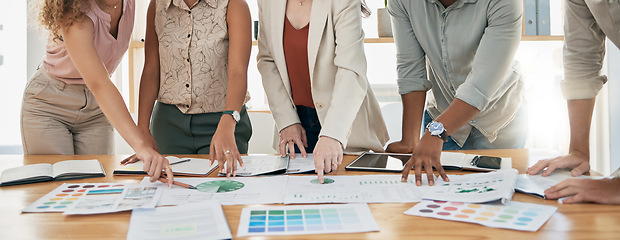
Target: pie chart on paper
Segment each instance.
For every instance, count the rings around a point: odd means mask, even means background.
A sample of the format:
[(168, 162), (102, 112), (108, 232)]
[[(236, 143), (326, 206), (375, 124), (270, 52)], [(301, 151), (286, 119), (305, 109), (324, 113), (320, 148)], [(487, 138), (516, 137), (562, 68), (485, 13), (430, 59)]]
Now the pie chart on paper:
[(238, 190), (244, 187), (245, 184), (241, 182), (237, 181), (229, 180), (218, 180), (214, 181), (211, 181), (198, 184), (196, 187), (198, 191), (209, 193), (217, 193), (230, 192)]

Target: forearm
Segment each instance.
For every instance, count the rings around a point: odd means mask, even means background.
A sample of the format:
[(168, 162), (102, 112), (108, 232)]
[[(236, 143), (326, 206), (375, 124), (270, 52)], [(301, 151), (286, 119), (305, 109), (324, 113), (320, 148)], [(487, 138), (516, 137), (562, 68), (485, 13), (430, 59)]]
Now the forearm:
[(416, 91), (401, 95), (403, 106), (402, 129), (402, 142), (410, 146), (414, 146), (419, 141), (422, 122), (422, 117), (425, 106), (426, 91)]
[(589, 154), (589, 141), (591, 122), (595, 102), (595, 98), (590, 99), (574, 100), (567, 100), (570, 128), (570, 142), (569, 153), (580, 153), (587, 157)]
[(444, 127), (449, 135), (450, 135), (467, 123), (475, 117), (480, 111), (476, 108), (457, 98), (453, 100), (449, 107), (441, 114), (434, 121), (441, 122)]
[(140, 84), (139, 100), (138, 113), (138, 127), (143, 130), (148, 130), (150, 127), (150, 121), (155, 102), (157, 98), (159, 89), (159, 74), (152, 71), (143, 71), (143, 73)]
[(226, 99), (225, 110), (233, 110), (240, 111), (244, 103), (247, 91), (247, 75), (242, 72), (237, 72), (239, 73), (229, 74), (229, 79), (228, 86), (226, 92)]

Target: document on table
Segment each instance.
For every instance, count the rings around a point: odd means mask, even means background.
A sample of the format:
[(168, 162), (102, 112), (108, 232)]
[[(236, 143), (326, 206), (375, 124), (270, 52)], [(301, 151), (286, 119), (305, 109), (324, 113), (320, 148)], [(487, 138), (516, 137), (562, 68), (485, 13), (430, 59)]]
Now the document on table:
[(154, 208), (156, 205), (162, 193), (162, 188), (138, 186), (130, 186), (132, 187), (121, 188), (99, 189), (91, 189), (86, 192), (85, 196), (70, 208), (62, 214), (69, 215), (96, 214), (109, 213), (130, 210), (138, 208)]
[[(295, 154), (296, 158), (291, 158), (287, 155), (285, 158), (278, 155), (254, 155), (242, 156), (244, 164), (242, 168), (239, 164), (237, 167), (237, 176), (254, 176), (270, 174), (289, 174), (313, 172), (315, 168), (312, 154), (308, 154), (306, 158), (303, 158), (301, 154)], [(220, 176), (226, 176), (226, 174), (219, 173)]]
[(264, 204), (283, 203), (285, 187), (289, 176), (274, 176), (272, 177), (257, 177), (217, 178), (176, 178), (173, 180), (183, 183), (189, 184), (197, 187), (197, 190), (184, 188), (173, 185), (172, 189), (168, 189), (166, 185), (160, 182), (150, 183), (148, 177), (145, 177), (140, 184), (140, 186), (154, 186), (163, 188), (163, 193), (157, 206), (168, 205), (179, 205), (204, 201), (207, 200), (219, 200), (222, 205), (255, 204)]
[(488, 227), (501, 228), (525, 231), (537, 231), (556, 211), (557, 207), (536, 204), (516, 202), (514, 201), (506, 205), (500, 204), (465, 204), (461, 202), (431, 201), (425, 200), (403, 213), (410, 215), (425, 217), (429, 217), (447, 220), (480, 224)]
[(218, 201), (210, 200), (204, 202), (180, 206), (168, 207), (163, 207), (152, 209), (136, 209), (132, 212), (127, 239), (131, 240), (136, 239), (228, 239), (232, 239), (232, 235), (221, 206)]
[(367, 204), (339, 204), (337, 205), (305, 205), (243, 208), (237, 233), (238, 237), (261, 235), (298, 235), (313, 234), (336, 233), (371, 232), (380, 230)]
[[(255, 176), (259, 175), (268, 174), (285, 173), (289, 161), (288, 157), (282, 157), (278, 155), (250, 155), (246, 156), (241, 156), (244, 164), (242, 168), (238, 163), (236, 176)], [(220, 176), (226, 176), (226, 174), (219, 173)], [(223, 166), (226, 170), (227, 165)]]
[(427, 183), (423, 186), (419, 187), (415, 185), (415, 181), (411, 177), (407, 183), (401, 183), (401, 175), (370, 175), (348, 176), (331, 176), (327, 175), (324, 180), (324, 184), (319, 184), (316, 176), (290, 176), (286, 188), (284, 204), (299, 203), (383, 203), (406, 202), (417, 202), (421, 200), (424, 192), (429, 188)]
[(546, 198), (544, 191), (549, 188), (557, 184), (566, 179), (573, 178), (583, 178), (587, 179), (593, 177), (587, 176), (572, 177), (570, 170), (562, 169), (557, 169), (547, 177), (543, 177), (541, 174), (535, 175), (521, 174), (517, 176), (517, 180), (515, 190), (523, 193), (533, 195), (542, 198)]
[(297, 154), (296, 153), (295, 158), (289, 158), (289, 163), (286, 172), (286, 174), (290, 174), (307, 173), (314, 172), (315, 168), (314, 162), (312, 154), (307, 154), (307, 158), (303, 158), (301, 154)]
[(516, 169), (509, 170), (500, 170), (495, 172), (461, 175), (449, 175), (450, 182), (444, 182), (442, 178), (438, 178), (434, 186), (430, 188), (424, 195), (424, 199), (448, 201), (455, 201), (473, 203), (478, 203), (489, 202), (499, 200), (503, 203), (508, 203), (511, 199), (515, 189), (516, 179), (518, 173)]

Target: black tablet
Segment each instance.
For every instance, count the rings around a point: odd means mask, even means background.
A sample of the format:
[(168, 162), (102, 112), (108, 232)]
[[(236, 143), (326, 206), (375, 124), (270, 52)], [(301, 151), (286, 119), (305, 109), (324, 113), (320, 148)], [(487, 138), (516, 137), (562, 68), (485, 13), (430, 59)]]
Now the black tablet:
[(382, 153), (374, 153), (366, 152), (361, 155), (351, 163), (344, 168), (347, 170), (378, 171), (393, 172), (402, 172), (403, 168), (408, 160), (409, 160), (412, 154), (404, 154)]

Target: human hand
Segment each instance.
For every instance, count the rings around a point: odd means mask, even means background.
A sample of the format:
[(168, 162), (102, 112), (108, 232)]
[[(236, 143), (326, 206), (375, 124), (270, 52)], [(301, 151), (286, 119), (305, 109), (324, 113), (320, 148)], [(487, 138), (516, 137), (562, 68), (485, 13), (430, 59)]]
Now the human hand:
[(560, 202), (569, 204), (583, 202), (592, 202), (602, 204), (620, 204), (620, 179), (616, 178), (611, 179), (608, 178), (604, 179), (567, 179), (545, 190), (545, 194), (548, 199), (556, 199), (568, 197)]
[(587, 155), (577, 152), (575, 153), (570, 153), (567, 155), (558, 157), (551, 159), (540, 160), (535, 164), (527, 169), (526, 173), (530, 175), (535, 175), (546, 169), (542, 174), (543, 178), (549, 175), (556, 169), (561, 168), (570, 168), (572, 176), (576, 177), (581, 175), (584, 173), (589, 172), (590, 169), (589, 158)]
[(413, 144), (405, 143), (402, 141), (396, 141), (398, 142), (393, 142), (388, 145), (386, 149), (386, 152), (391, 153), (412, 153), (412, 152), (414, 148)]
[(289, 126), (281, 130), (280, 133), (279, 151), (282, 157), (285, 157), (287, 153), (287, 148), (291, 158), (295, 158), (295, 144), (297, 145), (301, 153), (303, 158), (307, 158), (307, 154), (304, 147), (308, 147), (305, 129), (301, 126), (302, 125), (298, 123)]
[(424, 168), (430, 186), (434, 186), (434, 180), (433, 167), (435, 167), (444, 181), (448, 182), (449, 180), (440, 162), (440, 159), (443, 142), (441, 138), (430, 135), (427, 131), (413, 150), (412, 156), (405, 165), (402, 175), (402, 182), (406, 182), (408, 178), (410, 170), (414, 167), (415, 169), (416, 186), (422, 186), (422, 181), (421, 177), (422, 173), (422, 168)]
[(236, 145), (234, 133), (235, 123), (225, 122), (221, 120), (215, 133), (213, 136), (210, 146), (210, 160), (211, 166), (215, 160), (217, 160), (220, 173), (226, 173), (228, 179), (231, 175), (235, 178), (237, 171), (237, 163), (243, 168), (243, 161)]
[(329, 173), (329, 172), (337, 170), (338, 165), (342, 164), (343, 154), (343, 147), (341, 143), (337, 140), (330, 137), (321, 136), (318, 141), (316, 145), (313, 153), (315, 166), (315, 171), (318, 175), (319, 183), (324, 183), (324, 173)]
[(144, 147), (136, 150), (135, 158), (143, 161), (144, 163), (143, 171), (147, 172), (150, 177), (150, 182), (156, 182), (162, 174), (162, 171), (165, 171), (168, 179), (168, 186), (171, 187), (174, 178), (173, 173), (170, 167), (169, 161), (152, 148), (148, 147)]

